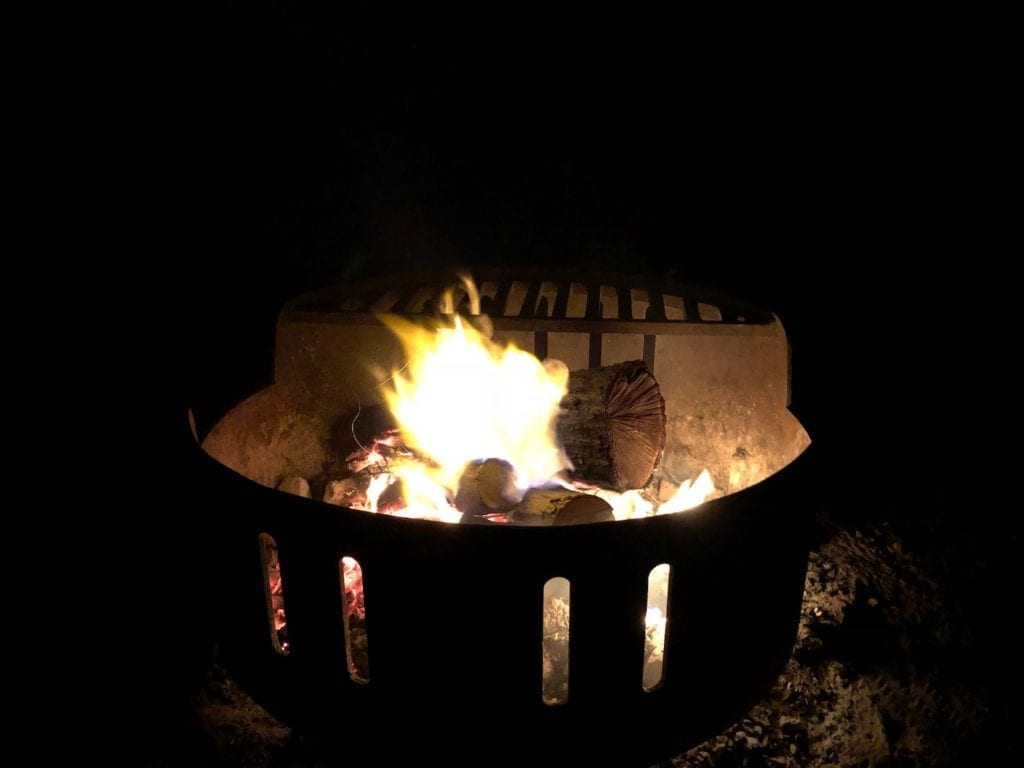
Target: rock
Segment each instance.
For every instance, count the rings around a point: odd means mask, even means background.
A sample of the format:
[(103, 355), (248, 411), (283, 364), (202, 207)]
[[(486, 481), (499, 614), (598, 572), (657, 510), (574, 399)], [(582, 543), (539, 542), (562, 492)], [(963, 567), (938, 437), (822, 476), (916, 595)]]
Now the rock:
[(311, 498), (310, 486), (307, 480), (300, 476), (289, 476), (282, 479), (277, 486), (277, 490), (289, 493), (306, 498)]

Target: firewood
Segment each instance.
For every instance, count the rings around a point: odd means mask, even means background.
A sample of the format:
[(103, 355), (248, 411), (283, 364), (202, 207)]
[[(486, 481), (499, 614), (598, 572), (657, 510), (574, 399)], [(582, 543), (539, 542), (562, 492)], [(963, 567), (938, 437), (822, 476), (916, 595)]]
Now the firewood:
[(557, 434), (574, 466), (573, 477), (620, 491), (642, 487), (647, 483), (661, 456), (665, 442), (665, 404), (656, 380), (644, 363), (638, 360), (599, 368), (574, 371), (570, 374), (567, 393), (561, 403), (561, 413), (557, 426)]
[(611, 505), (596, 496), (563, 489), (541, 489), (535, 488), (528, 491), (522, 500), (508, 515), (509, 522), (521, 525), (545, 526), (550, 525), (567, 525), (610, 521), (614, 520)]
[(460, 479), (454, 506), (466, 515), (479, 516), (507, 511), (515, 506), (521, 495), (515, 487), (515, 470), (508, 462), (497, 459), (489, 459), (468, 465)]

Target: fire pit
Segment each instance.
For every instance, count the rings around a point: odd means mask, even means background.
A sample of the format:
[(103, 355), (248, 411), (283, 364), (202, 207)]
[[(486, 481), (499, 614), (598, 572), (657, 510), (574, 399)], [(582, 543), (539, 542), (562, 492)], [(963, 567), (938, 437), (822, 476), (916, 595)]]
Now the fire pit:
[[(661, 415), (640, 431), (650, 450), (604, 440), (600, 492), (563, 488), (544, 493), (569, 496), (577, 511), (552, 501), (531, 519), (521, 490), (504, 505), (479, 492), (459, 524), (368, 513), (365, 492), (353, 509), (342, 494), (330, 505), (317, 500), (353, 486), (331, 486), (327, 469), (355, 443), (372, 454), (354, 425), (386, 400), (386, 382), (410, 366), (409, 349), (378, 319), (381, 312), (415, 319), (432, 315), (452, 280), (432, 274), (355, 283), (301, 297), (288, 304), (279, 317), (274, 382), (219, 419), (202, 441), (204, 463), (231, 536), (223, 554), (234, 579), (222, 631), (222, 657), (242, 686), (279, 719), (334, 746), (343, 757), (381, 765), (433, 756), (450, 763), (493, 763), (646, 765), (708, 738), (743, 714), (768, 690), (790, 655), (798, 619), (808, 552), (807, 517), (800, 493), (807, 434), (788, 410), (789, 352), (782, 326), (776, 317), (743, 301), (688, 286), (585, 274), (518, 274), (478, 271), (480, 309), (492, 319), (493, 339), (566, 364), (570, 395), (597, 376), (599, 393), (640, 381), (644, 414), (652, 402), (663, 402)], [(652, 514), (671, 508), (673, 494), (700, 478), (704, 469), (716, 490), (704, 504), (675, 514)], [(600, 500), (637, 485), (622, 479), (630, 473), (642, 480), (632, 499), (653, 501), (640, 511)], [(469, 314), (473, 291), (450, 294), (447, 309)], [(616, 420), (606, 397), (591, 424)], [(571, 437), (564, 440), (578, 470), (580, 450)], [(645, 375), (657, 382), (658, 400), (650, 400)]]

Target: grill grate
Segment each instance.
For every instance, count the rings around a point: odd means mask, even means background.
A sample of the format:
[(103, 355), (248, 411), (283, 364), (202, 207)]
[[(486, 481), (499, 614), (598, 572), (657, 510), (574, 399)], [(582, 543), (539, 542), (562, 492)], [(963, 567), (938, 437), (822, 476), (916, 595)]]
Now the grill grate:
[[(572, 274), (527, 272), (510, 277), (508, 272), (477, 270), (474, 275), (480, 287), (482, 312), (509, 328), (516, 327), (513, 321), (557, 323), (568, 330), (571, 326), (598, 321), (625, 323), (766, 325), (773, 321), (772, 315), (751, 304), (708, 289), (662, 281), (608, 277), (582, 282)], [(437, 314), (445, 291), (454, 288), (456, 311), (469, 313), (469, 296), (457, 281), (431, 274), (403, 277), (400, 287), (392, 278), (360, 282), (357, 293), (352, 285), (296, 299), (285, 310), (291, 315), (316, 314), (364, 315), (386, 312), (411, 316)]]

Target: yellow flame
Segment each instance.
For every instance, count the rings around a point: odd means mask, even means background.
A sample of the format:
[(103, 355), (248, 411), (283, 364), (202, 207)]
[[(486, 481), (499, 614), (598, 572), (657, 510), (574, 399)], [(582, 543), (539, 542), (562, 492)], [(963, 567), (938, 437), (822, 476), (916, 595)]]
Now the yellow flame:
[(378, 513), (378, 507), (379, 497), (383, 492), (394, 480), (393, 476), (386, 472), (382, 472), (371, 477), (366, 493), (367, 500), (366, 505), (368, 510), (374, 513)]
[(703, 469), (695, 480), (684, 481), (670, 499), (656, 507), (654, 503), (644, 496), (642, 491), (636, 489), (619, 492), (603, 489), (589, 489), (585, 491), (605, 500), (611, 507), (615, 520), (627, 520), (684, 511), (699, 506), (716, 489), (707, 469)]
[(450, 325), (431, 330), (392, 315), (380, 318), (400, 339), (410, 360), (405, 368), (393, 373), (390, 386), (383, 394), (401, 429), (405, 443), (437, 465), (431, 468), (409, 462), (392, 469), (411, 488), (416, 488), (428, 506), (439, 510), (438, 493), (425, 490), (429, 480), (454, 493), (467, 463), (494, 457), (508, 462), (514, 467), (519, 491), (544, 483), (571, 465), (556, 438), (554, 428), (560, 402), (566, 391), (569, 370), (560, 361), (542, 361), (512, 344), (501, 346), (455, 315)]
[(443, 487), (438, 484), (430, 467), (416, 461), (405, 461), (394, 465), (393, 472), (402, 481), (402, 497), (406, 506), (392, 513), (396, 516), (437, 520), (449, 523), (457, 523), (461, 521), (462, 514), (452, 504)]
[(660, 515), (689, 510), (701, 504), (716, 489), (707, 469), (703, 469), (695, 480), (688, 480), (683, 482), (673, 497), (658, 507), (656, 514)]
[(611, 506), (615, 520), (625, 520), (646, 517), (652, 515), (654, 511), (653, 503), (645, 498), (639, 490), (628, 490), (621, 493), (609, 490), (599, 489), (592, 493), (607, 502)]

